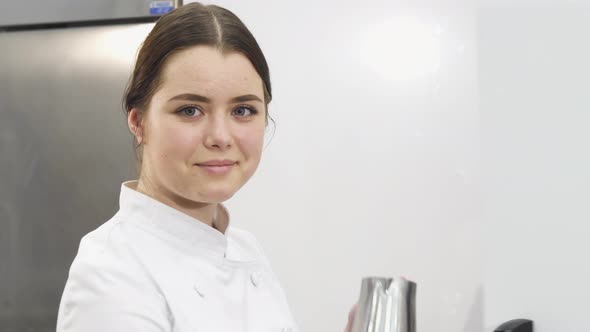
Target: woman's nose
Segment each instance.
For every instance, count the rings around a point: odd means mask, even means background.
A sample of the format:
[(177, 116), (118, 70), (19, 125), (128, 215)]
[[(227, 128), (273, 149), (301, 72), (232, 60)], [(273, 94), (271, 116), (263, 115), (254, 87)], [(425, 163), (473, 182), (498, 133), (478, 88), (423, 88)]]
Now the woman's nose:
[(212, 116), (210, 121), (207, 125), (205, 143), (207, 147), (221, 149), (225, 149), (231, 147), (232, 143), (232, 138), (230, 124), (231, 119), (224, 116)]

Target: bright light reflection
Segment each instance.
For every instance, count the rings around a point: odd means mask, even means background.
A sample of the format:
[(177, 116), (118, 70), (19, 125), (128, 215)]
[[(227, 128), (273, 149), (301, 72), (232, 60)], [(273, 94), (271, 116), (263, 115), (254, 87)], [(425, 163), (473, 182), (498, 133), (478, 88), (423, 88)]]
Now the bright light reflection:
[(143, 41), (154, 27), (154, 23), (142, 24), (132, 25), (122, 28), (114, 30), (109, 30), (100, 36), (97, 46), (103, 46), (106, 52), (110, 53), (110, 58), (123, 65), (132, 65), (136, 58), (137, 53)]
[(107, 28), (94, 35), (84, 40), (76, 39), (72, 56), (78, 60), (94, 61), (94, 63), (103, 63), (107, 62), (112, 65), (121, 66), (127, 68), (133, 65), (142, 42), (147, 36), (154, 26), (154, 22), (147, 24), (135, 24), (127, 26), (115, 26), (112, 28)]

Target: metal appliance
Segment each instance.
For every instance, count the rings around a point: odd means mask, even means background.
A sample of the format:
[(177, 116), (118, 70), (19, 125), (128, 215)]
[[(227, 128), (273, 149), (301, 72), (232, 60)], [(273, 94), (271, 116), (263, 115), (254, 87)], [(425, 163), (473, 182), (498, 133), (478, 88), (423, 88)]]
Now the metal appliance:
[(38, 0), (14, 3), (12, 8), (3, 7), (0, 21), (0, 331), (39, 332), (54, 331), (59, 303), (70, 265), (76, 253), (81, 237), (107, 220), (117, 211), (118, 195), (121, 182), (136, 177), (132, 135), (128, 131), (121, 101), (138, 47), (160, 15), (180, 5), (180, 1), (151, 1), (145, 0), (95, 1)]

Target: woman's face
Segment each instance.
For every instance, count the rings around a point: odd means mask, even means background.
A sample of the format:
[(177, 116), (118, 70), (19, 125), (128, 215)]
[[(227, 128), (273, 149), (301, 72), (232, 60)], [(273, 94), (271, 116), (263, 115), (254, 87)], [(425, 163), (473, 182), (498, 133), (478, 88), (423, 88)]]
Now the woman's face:
[[(162, 73), (160, 88), (153, 96), (143, 120), (144, 135), (142, 139), (143, 151), (142, 176), (152, 189), (195, 202), (216, 203), (227, 200), (248, 181), (255, 171), (260, 161), (266, 123), (262, 80), (248, 59), (240, 53), (231, 53), (225, 56), (213, 47), (197, 46), (179, 52), (168, 58)], [(222, 164), (227, 166), (206, 166), (207, 163)]]

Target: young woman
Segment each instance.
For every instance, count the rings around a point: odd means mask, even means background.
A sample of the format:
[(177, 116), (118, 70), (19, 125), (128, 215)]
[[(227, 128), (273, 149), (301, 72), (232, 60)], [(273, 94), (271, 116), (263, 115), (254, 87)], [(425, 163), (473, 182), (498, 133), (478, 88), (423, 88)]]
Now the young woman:
[(222, 203), (234, 195), (253, 175), (261, 158), (264, 134), (268, 121), (268, 107), (272, 94), (267, 62), (256, 41), (244, 24), (232, 12), (217, 6), (191, 3), (161, 17), (141, 47), (125, 97), (128, 125), (136, 141), (139, 165), (139, 180), (124, 182), (121, 187), (119, 211), (108, 221), (82, 239), (61, 299), (56, 331), (112, 332), (217, 331), (298, 331), (283, 291), (260, 245), (251, 233), (232, 226), (229, 214)]

